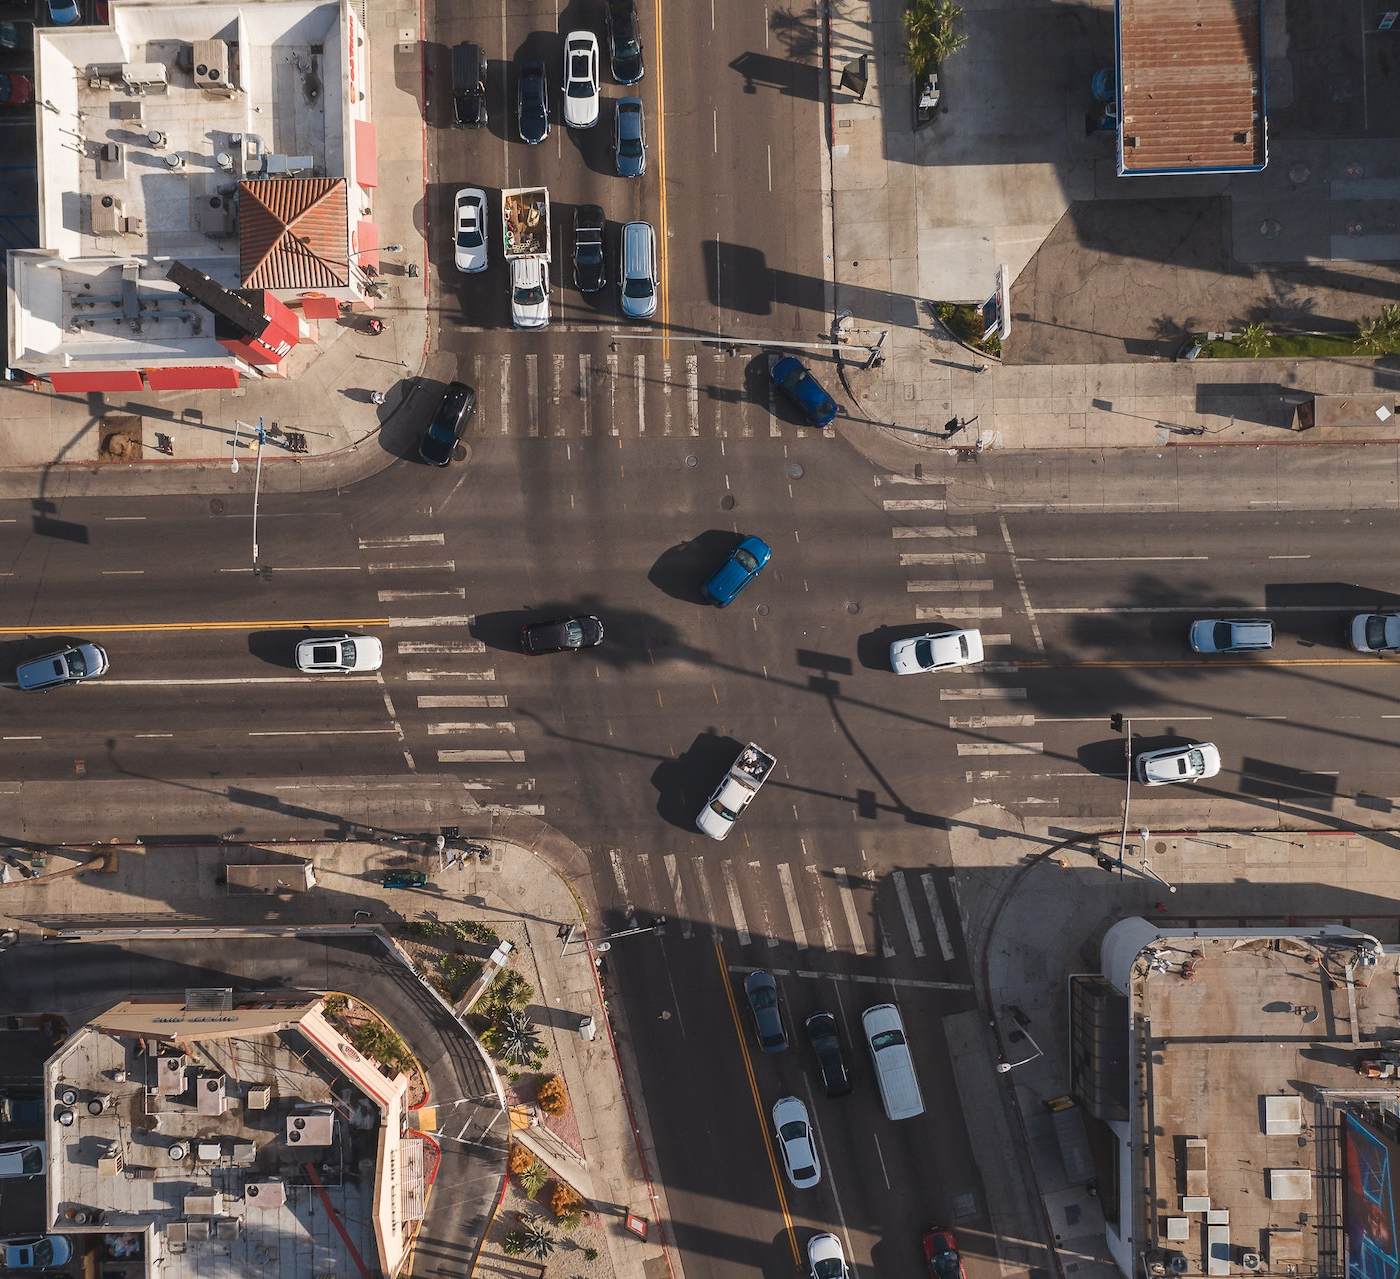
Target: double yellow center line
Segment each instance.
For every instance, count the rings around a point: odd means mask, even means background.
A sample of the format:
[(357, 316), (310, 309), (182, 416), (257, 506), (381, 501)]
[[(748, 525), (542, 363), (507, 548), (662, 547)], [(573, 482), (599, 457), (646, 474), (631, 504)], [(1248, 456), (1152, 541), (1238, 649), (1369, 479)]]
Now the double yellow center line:
[(211, 620), (135, 623), (83, 624), (13, 627), (0, 627), (0, 636), (37, 636), (53, 634), (102, 634), (192, 631), (247, 631), (263, 629), (333, 628), (366, 628), (387, 626), (391, 620), (387, 617), (353, 618), (264, 619), (219, 621)]

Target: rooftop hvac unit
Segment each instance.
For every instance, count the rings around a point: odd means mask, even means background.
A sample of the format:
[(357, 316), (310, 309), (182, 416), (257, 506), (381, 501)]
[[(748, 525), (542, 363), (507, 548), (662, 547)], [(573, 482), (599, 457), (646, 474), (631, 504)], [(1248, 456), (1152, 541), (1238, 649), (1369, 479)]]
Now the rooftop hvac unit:
[(271, 1087), (267, 1085), (255, 1085), (248, 1088), (245, 1106), (247, 1110), (266, 1110), (270, 1104), (271, 1098)]
[(222, 38), (193, 42), (193, 79), (196, 87), (207, 89), (211, 88), (224, 89), (230, 86), (228, 44)]
[(196, 1087), (197, 1114), (213, 1116), (223, 1115), (227, 1107), (226, 1076), (222, 1073), (205, 1072), (200, 1075)]
[[(97, 236), (115, 236), (123, 230), (124, 210), (122, 198), (105, 194), (92, 203), (92, 233)], [(183, 1057), (180, 1061), (183, 1066)]]
[(128, 63), (121, 66), (121, 78), (128, 87), (138, 93), (165, 93), (168, 87), (166, 68), (163, 63)]
[(245, 1202), (249, 1207), (260, 1208), (276, 1208), (284, 1205), (286, 1201), (286, 1185), (279, 1179), (247, 1183), (244, 1190)]
[(306, 1147), (323, 1147), (332, 1144), (334, 1129), (334, 1112), (330, 1106), (318, 1106), (288, 1115), (286, 1122), (286, 1139), (288, 1144)]
[[(156, 1087), (158, 1094), (166, 1096), (177, 1096), (185, 1091), (185, 1074), (187, 1059), (183, 1053), (167, 1055), (162, 1054), (155, 1059), (156, 1073)], [(104, 202), (110, 197), (103, 197)]]

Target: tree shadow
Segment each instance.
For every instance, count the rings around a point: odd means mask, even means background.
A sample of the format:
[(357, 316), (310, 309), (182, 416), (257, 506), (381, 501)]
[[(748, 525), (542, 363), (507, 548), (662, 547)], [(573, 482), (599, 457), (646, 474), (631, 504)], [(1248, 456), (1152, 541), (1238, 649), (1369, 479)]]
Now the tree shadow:
[(687, 603), (704, 604), (708, 602), (699, 588), (721, 565), (742, 539), (729, 530), (710, 529), (689, 540), (677, 544), (662, 552), (648, 572), (648, 581), (668, 596)]

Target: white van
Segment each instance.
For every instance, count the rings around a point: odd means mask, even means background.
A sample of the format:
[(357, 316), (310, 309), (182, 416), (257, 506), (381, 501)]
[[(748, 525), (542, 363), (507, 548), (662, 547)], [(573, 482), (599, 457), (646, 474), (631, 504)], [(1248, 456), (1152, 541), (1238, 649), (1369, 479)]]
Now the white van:
[(894, 1004), (886, 1003), (869, 1007), (862, 1015), (862, 1025), (874, 1067), (874, 1071), (885, 1114), (892, 1121), (914, 1118), (924, 1113), (924, 1105), (900, 1013)]

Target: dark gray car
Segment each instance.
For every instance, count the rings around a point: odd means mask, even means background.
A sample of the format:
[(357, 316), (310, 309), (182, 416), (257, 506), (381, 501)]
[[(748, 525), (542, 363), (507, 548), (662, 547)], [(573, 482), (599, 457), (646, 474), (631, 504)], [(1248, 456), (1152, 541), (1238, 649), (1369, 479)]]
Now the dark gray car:
[(543, 142), (549, 134), (548, 95), (545, 66), (542, 61), (528, 61), (521, 66), (518, 79), (518, 124), (520, 136), (524, 142), (534, 145)]
[(804, 1025), (821, 1073), (824, 1089), (828, 1097), (837, 1097), (849, 1094), (851, 1090), (849, 1074), (842, 1049), (838, 1026), (834, 1015), (826, 1011), (818, 1011), (807, 1018)]
[(636, 97), (626, 97), (618, 100), (615, 113), (614, 154), (616, 171), (621, 177), (636, 178), (645, 175), (647, 161), (643, 107), (642, 99)]
[(754, 1021), (756, 1034), (762, 1051), (767, 1054), (781, 1053), (788, 1048), (788, 1040), (782, 1018), (776, 981), (768, 971), (759, 970), (750, 974), (745, 981), (745, 992)]
[(16, 679), (19, 688), (26, 691), (39, 691), (79, 682), (102, 675), (107, 671), (109, 664), (106, 652), (98, 645), (85, 642), (63, 650), (25, 661), (17, 666)]

